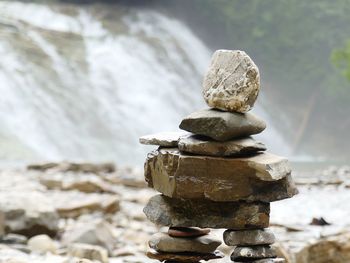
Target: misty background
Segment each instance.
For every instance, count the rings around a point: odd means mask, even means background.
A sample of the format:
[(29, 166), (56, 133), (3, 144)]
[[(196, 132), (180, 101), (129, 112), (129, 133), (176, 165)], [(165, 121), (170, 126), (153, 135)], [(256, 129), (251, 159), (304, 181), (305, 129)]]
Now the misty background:
[(138, 136), (159, 131), (176, 130), (182, 118), (193, 111), (206, 107), (201, 95), (201, 82), (210, 62), (211, 55), (215, 49), (244, 49), (258, 65), (262, 79), (261, 95), (253, 112), (265, 119), (269, 126), (259, 138), (266, 143), (270, 151), (301, 161), (314, 161), (345, 162), (349, 160), (350, 100), (350, 0), (278, 1), (186, 0), (140, 0), (133, 1), (0, 1), (0, 158), (6, 162), (44, 160), (114, 161), (122, 165), (142, 165), (146, 153), (149, 149), (138, 144)]

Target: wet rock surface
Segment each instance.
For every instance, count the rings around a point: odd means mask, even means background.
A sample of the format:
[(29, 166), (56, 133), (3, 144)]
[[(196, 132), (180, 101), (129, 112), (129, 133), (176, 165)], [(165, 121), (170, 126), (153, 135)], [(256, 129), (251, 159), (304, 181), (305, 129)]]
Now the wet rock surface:
[(184, 130), (193, 133), (197, 135), (201, 135), (206, 136), (218, 141), (225, 141), (237, 138), (244, 137), (252, 135), (261, 133), (266, 127), (265, 122), (254, 115), (250, 113), (243, 114), (239, 113), (225, 112), (213, 109), (204, 109), (192, 113), (188, 116), (183, 119), (179, 127)]
[[(195, 199), (205, 198), (220, 202), (241, 200), (270, 202), (291, 197), (297, 193), (297, 191), (290, 177), (290, 167), (288, 161), (284, 158), (267, 153), (258, 154), (251, 157), (233, 158), (220, 158), (204, 156), (197, 156), (182, 154), (175, 148), (167, 148), (154, 151), (149, 154), (145, 164), (145, 177), (149, 186), (169, 197)], [(192, 182), (197, 182), (194, 188)]]
[(234, 50), (217, 50), (213, 55), (209, 69), (203, 81), (203, 95), (205, 100), (210, 107), (221, 109), (226, 111), (245, 112), (249, 111), (253, 106), (259, 93), (260, 87), (260, 77), (258, 68), (249, 56), (244, 51)]

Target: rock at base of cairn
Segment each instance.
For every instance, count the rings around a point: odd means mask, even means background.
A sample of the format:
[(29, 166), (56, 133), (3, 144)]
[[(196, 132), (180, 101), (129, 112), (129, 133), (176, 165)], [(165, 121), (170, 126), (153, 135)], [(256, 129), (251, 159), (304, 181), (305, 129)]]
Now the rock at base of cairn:
[(218, 141), (227, 141), (235, 138), (246, 137), (250, 135), (258, 134), (262, 132), (266, 127), (265, 122), (256, 116), (250, 113), (243, 114), (239, 113), (225, 112), (213, 109), (206, 109), (204, 110), (197, 111), (184, 118), (181, 123), (179, 127), (183, 130), (199, 135), (206, 136)]
[(169, 236), (167, 233), (155, 233), (151, 238), (149, 242), (149, 247), (154, 250), (158, 252), (173, 253), (182, 253), (186, 252), (207, 254), (215, 252), (216, 248), (221, 245), (221, 241), (217, 239), (207, 236), (203, 236), (194, 238), (174, 237)]
[(190, 200), (169, 198), (163, 195), (156, 195), (151, 198), (144, 209), (144, 212), (150, 221), (158, 225), (178, 227), (190, 227), (194, 226), (204, 228), (208, 227), (213, 228), (222, 228), (239, 230), (242, 229), (249, 229), (266, 228), (269, 224), (270, 203), (255, 202), (251, 203), (242, 201), (240, 202), (215, 202), (203, 199), (201, 200)]
[(158, 260), (162, 262), (164, 261), (169, 262), (175, 262), (192, 263), (199, 262), (203, 260), (206, 261), (214, 259), (219, 259), (225, 257), (222, 253), (217, 251), (213, 253), (208, 254), (188, 253), (179, 253), (175, 254), (171, 253), (159, 253), (155, 251), (150, 251), (146, 253), (149, 258)]
[(269, 246), (237, 246), (234, 250), (231, 256), (231, 260), (235, 262), (249, 262), (253, 260), (257, 260), (269, 258), (276, 258), (277, 256), (275, 249)]
[(267, 229), (255, 229), (253, 230), (242, 230), (238, 231), (234, 230), (226, 230), (224, 233), (224, 241), (226, 245), (231, 246), (245, 246), (266, 245), (270, 245), (274, 243), (275, 243), (275, 236), (271, 230)]

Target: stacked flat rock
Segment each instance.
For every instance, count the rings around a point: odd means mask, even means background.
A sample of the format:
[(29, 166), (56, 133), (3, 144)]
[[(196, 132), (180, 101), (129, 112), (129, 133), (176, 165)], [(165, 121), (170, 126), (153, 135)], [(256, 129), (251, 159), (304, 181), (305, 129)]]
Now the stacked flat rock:
[(179, 127), (188, 133), (163, 133), (141, 137), (140, 142), (144, 144), (159, 145), (158, 149), (148, 154), (145, 164), (145, 179), (148, 185), (161, 193), (151, 198), (144, 209), (146, 216), (155, 224), (170, 227), (168, 233), (159, 233), (153, 236), (149, 243), (151, 250), (147, 255), (160, 261), (175, 262), (196, 262), (222, 257), (216, 250), (221, 242), (209, 237), (207, 228), (225, 228), (224, 241), (226, 245), (235, 247), (231, 257), (233, 262), (282, 262), (271, 245), (275, 242), (275, 237), (269, 229), (270, 202), (293, 197), (297, 192), (291, 176), (291, 171), (288, 160), (282, 157), (266, 152), (266, 146), (261, 142), (255, 140), (252, 136), (261, 133), (266, 127), (265, 122), (254, 114), (247, 112), (253, 108), (260, 89), (260, 78), (258, 68), (246, 53), (242, 51), (219, 50), (214, 53), (210, 67), (203, 84), (203, 96), (210, 108), (197, 111), (183, 119)]

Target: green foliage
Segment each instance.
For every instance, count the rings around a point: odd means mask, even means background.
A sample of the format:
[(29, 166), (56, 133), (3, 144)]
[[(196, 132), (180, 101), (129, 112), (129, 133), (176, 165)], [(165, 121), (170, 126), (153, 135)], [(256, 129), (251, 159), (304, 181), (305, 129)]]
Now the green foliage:
[(350, 39), (343, 48), (339, 49), (335, 49), (332, 54), (331, 59), (331, 60), (336, 67), (341, 71), (342, 75), (348, 79), (350, 82)]

